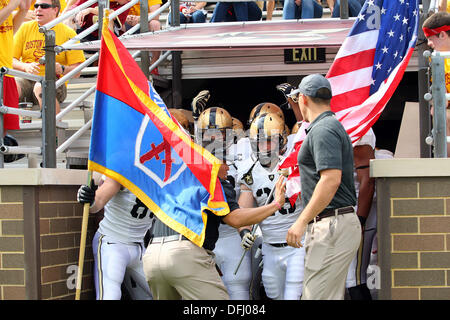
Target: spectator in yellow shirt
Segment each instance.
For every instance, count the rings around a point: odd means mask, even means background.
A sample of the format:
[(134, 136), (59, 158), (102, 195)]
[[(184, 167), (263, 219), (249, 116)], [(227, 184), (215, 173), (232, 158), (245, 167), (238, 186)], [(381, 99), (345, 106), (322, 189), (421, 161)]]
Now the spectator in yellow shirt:
[[(14, 37), (13, 65), (14, 69), (33, 74), (41, 75), (45, 75), (45, 66), (40, 64), (40, 60), (45, 54), (44, 48), (45, 42), (44, 34), (39, 32), (39, 26), (42, 26), (52, 21), (58, 16), (60, 9), (60, 4), (59, 0), (36, 0), (35, 7), (36, 20), (24, 23)], [(55, 65), (56, 76), (59, 78), (66, 74), (85, 61), (84, 53), (80, 50), (67, 50), (56, 55), (56, 67)], [(27, 100), (38, 104), (42, 107), (42, 89), (40, 83), (24, 79), (16, 79), (19, 91), (19, 101)], [(59, 23), (53, 29), (55, 32), (55, 41), (56, 45), (61, 45), (76, 36), (75, 31), (63, 23)], [(60, 104), (66, 98), (67, 92), (67, 86), (63, 85), (56, 89), (56, 113), (60, 112)]]
[[(17, 31), (24, 20), (28, 9), (30, 5), (31, 0), (0, 0), (0, 67), (6, 67), (12, 69), (13, 59), (13, 34)], [(18, 94), (16, 84), (13, 77), (5, 76), (3, 82), (3, 104), (9, 107), (18, 108)], [(19, 119), (17, 115), (5, 114), (3, 122), (4, 135), (6, 135), (7, 130), (15, 130), (19, 129)], [(19, 9), (14, 16), (13, 11), (17, 8)]]

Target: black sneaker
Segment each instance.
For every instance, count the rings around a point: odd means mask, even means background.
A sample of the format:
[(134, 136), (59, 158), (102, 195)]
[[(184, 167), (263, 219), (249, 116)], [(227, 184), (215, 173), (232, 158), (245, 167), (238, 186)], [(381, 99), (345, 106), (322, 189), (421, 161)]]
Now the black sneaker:
[[(4, 162), (6, 163), (10, 163), (16, 161), (25, 157), (25, 154), (5, 154), (4, 157)], [(16, 139), (12, 136), (8, 134), (7, 133), (3, 139), (3, 142), (5, 146), (18, 146), (18, 143)]]

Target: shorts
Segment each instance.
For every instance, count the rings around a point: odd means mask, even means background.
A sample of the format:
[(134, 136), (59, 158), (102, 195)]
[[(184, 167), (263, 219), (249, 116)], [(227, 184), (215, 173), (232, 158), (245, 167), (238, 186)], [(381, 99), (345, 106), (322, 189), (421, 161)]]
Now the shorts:
[[(8, 107), (14, 108), (18, 108), (19, 99), (18, 94), (16, 83), (14, 78), (5, 76), (3, 80), (3, 104)], [(4, 120), (3, 122), (4, 130), (20, 130), (19, 121), (19, 116), (11, 114), (4, 114)]]
[[(33, 92), (36, 82), (34, 81), (22, 78), (17, 78), (16, 80), (18, 85), (21, 89), (21, 94), (19, 98), (20, 103), (21, 102), (33, 102), (33, 104), (37, 105), (38, 101), (36, 97)], [(67, 95), (67, 89), (66, 84), (62, 85), (56, 89), (56, 98), (59, 103), (61, 103), (66, 99)], [(42, 93), (41, 95), (40, 99), (41, 97), (42, 99)]]

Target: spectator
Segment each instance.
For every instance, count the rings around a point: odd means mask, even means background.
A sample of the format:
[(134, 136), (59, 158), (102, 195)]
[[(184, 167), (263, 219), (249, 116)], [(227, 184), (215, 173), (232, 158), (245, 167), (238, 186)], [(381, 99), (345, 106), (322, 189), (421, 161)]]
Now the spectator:
[[(97, 22), (98, 18), (98, 3), (94, 3), (91, 7), (81, 10), (76, 16), (75, 21), (77, 25), (77, 33), (80, 33), (87, 29)], [(114, 25), (113, 29), (115, 34), (118, 36), (123, 33), (123, 27), (125, 23), (128, 13), (131, 10), (129, 9), (118, 15), (114, 21)], [(118, 9), (130, 1), (131, 0), (118, 0), (116, 1), (110, 1), (109, 8), (114, 11)], [(98, 40), (98, 30), (95, 31), (86, 36), (80, 41), (91, 41)], [(71, 6), (68, 10), (71, 10), (76, 7), (86, 2), (88, 0), (77, 0), (75, 4)], [(98, 27), (101, 28), (101, 25)]]
[[(365, 0), (348, 0), (348, 5), (349, 17), (357, 17), (361, 9), (364, 4)], [(332, 14), (331, 17), (334, 18), (339, 18), (340, 16), (340, 0), (327, 0), (328, 5)]]
[(323, 8), (319, 0), (285, 0), (283, 10), (283, 19), (287, 20), (292, 19), (302, 19), (321, 18), (323, 14)]
[[(1, 43), (0, 56), (0, 66), (13, 69), (13, 36), (23, 22), (29, 8), (31, 0), (12, 0), (0, 2), (0, 39)], [(17, 87), (13, 77), (5, 76), (3, 80), (3, 99), (4, 105), (14, 108), (18, 108), (18, 103), (19, 101)], [(19, 129), (19, 119), (17, 115), (5, 114), (3, 122), (4, 135), (6, 135), (7, 130), (15, 130)], [(20, 10), (13, 16), (12, 12), (17, 8)]]
[[(202, 23), (206, 22), (206, 18), (207, 14), (206, 10), (204, 8), (208, 2), (194, 2), (180, 1), (180, 24), (191, 23)], [(169, 14), (169, 23), (171, 23), (171, 17)]]
[[(60, 9), (60, 5), (59, 0), (36, 0), (35, 7), (36, 19), (23, 24), (14, 36), (13, 68), (28, 73), (45, 76), (45, 66), (40, 63), (40, 59), (45, 55), (44, 47), (45, 43), (45, 38), (44, 34), (39, 32), (39, 27), (49, 23), (57, 17)], [(59, 53), (56, 57), (55, 71), (58, 78), (68, 73), (86, 60), (82, 50), (70, 50)], [(21, 78), (16, 79), (19, 91), (19, 101), (32, 101), (42, 106), (42, 92), (41, 83)], [(56, 45), (61, 45), (76, 36), (75, 32), (70, 28), (61, 22), (52, 29), (55, 31), (55, 41)], [(67, 90), (66, 86), (62, 85), (56, 89), (56, 113), (60, 112), (60, 104), (66, 98)]]
[[(125, 25), (125, 30), (128, 30), (132, 27), (139, 23), (140, 23), (140, 4), (138, 3), (131, 8), (126, 18)], [(148, 22), (149, 31), (153, 32), (161, 30), (161, 25), (159, 20), (160, 16), (158, 15)], [(162, 0), (148, 0), (148, 12), (152, 13), (159, 9), (162, 3)], [(152, 57), (150, 61), (150, 65), (154, 64), (159, 58), (162, 52), (158, 51), (152, 51)], [(154, 68), (151, 73), (155, 75), (159, 75), (158, 68)]]
[(213, 12), (213, 15), (210, 22), (220, 22), (243, 21), (257, 21), (261, 20), (262, 16), (262, 11), (255, 2), (217, 2), (216, 6)]

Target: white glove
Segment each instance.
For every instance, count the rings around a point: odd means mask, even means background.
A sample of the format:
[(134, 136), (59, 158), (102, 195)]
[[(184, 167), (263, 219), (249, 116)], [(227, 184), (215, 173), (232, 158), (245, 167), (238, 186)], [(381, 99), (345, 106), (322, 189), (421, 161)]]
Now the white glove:
[(246, 229), (244, 229), (240, 232), (241, 240), (241, 247), (242, 247), (246, 250), (247, 250), (251, 249), (256, 239), (256, 236), (251, 234), (250, 230)]

